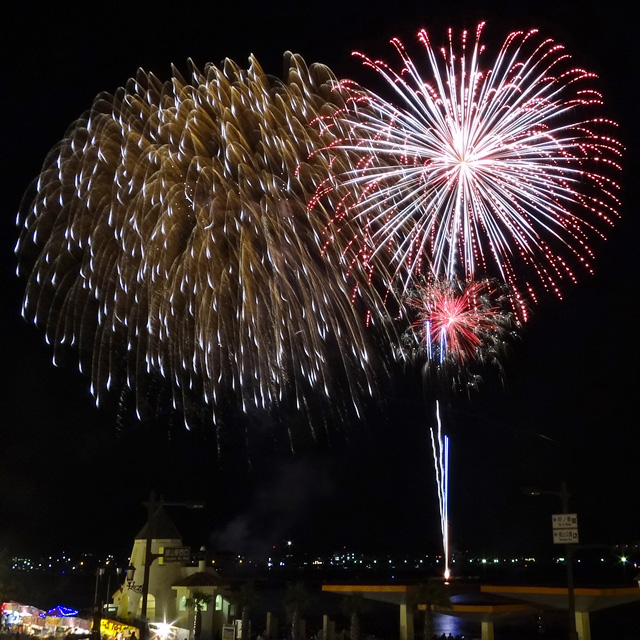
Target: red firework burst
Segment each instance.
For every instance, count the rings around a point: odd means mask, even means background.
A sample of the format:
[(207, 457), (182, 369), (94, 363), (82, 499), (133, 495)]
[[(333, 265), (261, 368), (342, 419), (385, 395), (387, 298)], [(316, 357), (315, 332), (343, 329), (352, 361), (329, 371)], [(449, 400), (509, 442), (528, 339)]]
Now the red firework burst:
[(504, 343), (507, 333), (513, 322), (512, 315), (504, 310), (497, 287), (488, 279), (467, 282), (439, 280), (427, 282), (416, 286), (415, 291), (407, 299), (407, 305), (418, 313), (409, 330), (426, 353), (429, 361), (456, 363), (463, 366), (472, 361), (482, 361), (488, 353), (495, 353), (496, 347)]

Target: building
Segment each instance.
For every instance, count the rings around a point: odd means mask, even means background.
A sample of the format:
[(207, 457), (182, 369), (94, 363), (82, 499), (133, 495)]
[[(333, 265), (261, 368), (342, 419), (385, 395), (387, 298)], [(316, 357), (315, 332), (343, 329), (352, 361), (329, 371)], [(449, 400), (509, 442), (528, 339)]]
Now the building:
[[(114, 595), (112, 608), (119, 620), (134, 621), (146, 618), (152, 628), (166, 624), (185, 630), (179, 636), (186, 637), (194, 627), (195, 609), (189, 606), (195, 597), (200, 601), (201, 619), (201, 640), (212, 640), (220, 635), (223, 625), (229, 623), (232, 612), (228, 587), (215, 570), (206, 567), (205, 551), (202, 547), (198, 566), (191, 566), (190, 561), (191, 554), (184, 546), (181, 536), (160, 502), (154, 504), (155, 512), (149, 514), (148, 521), (135, 538), (131, 555), (127, 579)], [(146, 617), (142, 612), (143, 605), (145, 566), (149, 560)]]

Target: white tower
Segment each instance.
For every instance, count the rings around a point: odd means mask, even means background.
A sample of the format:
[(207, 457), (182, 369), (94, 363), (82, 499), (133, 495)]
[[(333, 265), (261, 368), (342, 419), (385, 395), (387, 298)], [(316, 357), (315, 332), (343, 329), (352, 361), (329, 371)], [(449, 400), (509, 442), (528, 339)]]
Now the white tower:
[(147, 610), (147, 620), (155, 621), (173, 620), (176, 616), (175, 592), (171, 588), (173, 583), (184, 577), (185, 568), (179, 563), (160, 563), (157, 557), (162, 547), (182, 547), (183, 543), (180, 534), (162, 506), (160, 504), (151, 518), (152, 522), (151, 532), (148, 521), (135, 538), (130, 561), (135, 570), (132, 582), (123, 584), (120, 602), (113, 601), (118, 605), (117, 616), (126, 619), (139, 618), (141, 614), (143, 585), (147, 539), (151, 535), (151, 552), (149, 576)]

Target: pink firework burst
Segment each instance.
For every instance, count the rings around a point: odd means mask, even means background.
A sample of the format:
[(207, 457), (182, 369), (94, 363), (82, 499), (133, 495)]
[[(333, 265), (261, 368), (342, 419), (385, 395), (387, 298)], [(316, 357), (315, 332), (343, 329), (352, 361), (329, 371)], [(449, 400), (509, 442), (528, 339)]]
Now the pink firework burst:
[(464, 282), (458, 280), (450, 281), (432, 279), (416, 286), (405, 301), (413, 320), (404, 340), (405, 346), (413, 345), (413, 350), (426, 355), (427, 362), (437, 367), (454, 365), (461, 369), (470, 363), (491, 361), (496, 362), (507, 342), (514, 324), (513, 316), (507, 309), (507, 298), (496, 284), (488, 279)]

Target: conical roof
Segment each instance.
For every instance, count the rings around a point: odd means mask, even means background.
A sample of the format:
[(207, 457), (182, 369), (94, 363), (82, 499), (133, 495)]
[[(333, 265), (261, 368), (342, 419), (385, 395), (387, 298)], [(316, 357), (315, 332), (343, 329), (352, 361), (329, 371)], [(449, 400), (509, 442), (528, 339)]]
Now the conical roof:
[(151, 530), (149, 530), (149, 522), (147, 522), (136, 536), (136, 540), (152, 538), (153, 539), (170, 539), (181, 540), (182, 538), (174, 523), (169, 517), (162, 505), (159, 505), (151, 519)]

